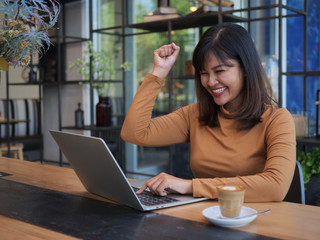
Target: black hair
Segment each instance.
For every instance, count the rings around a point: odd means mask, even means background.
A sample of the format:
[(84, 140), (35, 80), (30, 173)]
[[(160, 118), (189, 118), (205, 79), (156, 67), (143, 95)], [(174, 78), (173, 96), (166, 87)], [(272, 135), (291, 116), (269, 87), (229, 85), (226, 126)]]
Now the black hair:
[(271, 105), (273, 100), (271, 95), (272, 93), (270, 84), (263, 68), (258, 54), (252, 39), (247, 30), (238, 24), (228, 23), (222, 23), (214, 26), (210, 28), (203, 34), (194, 51), (192, 60), (195, 71), (195, 86), (199, 109), (199, 122), (203, 125), (214, 127), (219, 125), (218, 118), (218, 114), (220, 107), (213, 101), (212, 97), (201, 84), (200, 73), (203, 70), (209, 54), (211, 53), (216, 57), (218, 61), (228, 66), (230, 65), (230, 60), (235, 60), (243, 71), (244, 81), (242, 92), (243, 96), (235, 117), (238, 121), (240, 129), (247, 129), (252, 127), (261, 121), (261, 117), (265, 110), (265, 105)]

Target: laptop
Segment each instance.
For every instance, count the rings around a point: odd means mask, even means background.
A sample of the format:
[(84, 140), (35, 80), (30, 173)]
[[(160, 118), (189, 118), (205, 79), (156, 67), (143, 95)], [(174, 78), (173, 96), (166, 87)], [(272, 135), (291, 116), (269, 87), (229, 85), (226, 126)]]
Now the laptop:
[(58, 131), (50, 131), (51, 134), (55, 141), (88, 192), (92, 193), (142, 211), (147, 211), (202, 201), (207, 198), (195, 198), (190, 195), (168, 194), (168, 196), (164, 197), (154, 195), (148, 191), (144, 191), (144, 193), (139, 195), (135, 193), (143, 184), (147, 180), (128, 181), (125, 175), (108, 147), (101, 138), (88, 136), (77, 134)]

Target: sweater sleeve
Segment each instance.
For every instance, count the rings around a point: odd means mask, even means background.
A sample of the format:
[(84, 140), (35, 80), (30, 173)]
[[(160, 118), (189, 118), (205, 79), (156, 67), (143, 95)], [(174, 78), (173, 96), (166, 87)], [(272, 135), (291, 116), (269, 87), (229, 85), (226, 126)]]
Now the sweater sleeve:
[(255, 202), (278, 201), (282, 201), (286, 195), (290, 186), (293, 176), (296, 163), (296, 150), (295, 129), (293, 120), (290, 113), (285, 109), (280, 109), (270, 121), (268, 124), (265, 134), (266, 152), (266, 161), (265, 166), (262, 172), (253, 175), (232, 177), (228, 178), (199, 178), (193, 179), (193, 193), (194, 197), (206, 197), (214, 199), (217, 198), (216, 186), (228, 184), (243, 185), (246, 189), (245, 198), (245, 202)]
[(189, 120), (185, 113), (187, 108), (181, 108), (169, 114), (160, 117), (152, 118), (152, 112), (156, 98), (161, 90), (161, 89), (164, 84), (164, 79), (159, 78), (149, 73), (148, 73), (139, 88), (134, 98), (124, 122), (121, 131), (121, 138), (125, 141), (135, 144), (145, 146), (164, 146), (189, 141)]

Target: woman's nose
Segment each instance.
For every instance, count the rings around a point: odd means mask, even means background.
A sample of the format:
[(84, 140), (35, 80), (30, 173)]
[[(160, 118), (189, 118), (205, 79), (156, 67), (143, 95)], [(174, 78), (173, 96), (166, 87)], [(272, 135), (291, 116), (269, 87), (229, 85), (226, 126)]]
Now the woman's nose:
[(208, 79), (208, 83), (207, 81), (208, 86), (212, 87), (213, 86), (216, 84), (217, 84), (218, 81), (215, 75), (210, 75)]

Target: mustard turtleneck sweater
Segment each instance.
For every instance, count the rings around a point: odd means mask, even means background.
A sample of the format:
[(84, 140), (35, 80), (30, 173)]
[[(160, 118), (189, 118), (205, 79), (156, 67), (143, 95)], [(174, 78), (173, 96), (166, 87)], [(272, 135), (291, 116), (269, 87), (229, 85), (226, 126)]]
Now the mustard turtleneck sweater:
[(164, 80), (148, 73), (137, 92), (124, 122), (121, 132), (122, 139), (133, 144), (148, 146), (159, 146), (170, 145), (185, 142), (190, 142), (191, 153), (190, 158), (191, 169), (195, 177), (192, 181), (193, 187), (193, 197), (217, 198), (216, 186), (223, 184), (230, 184), (243, 185), (246, 189), (245, 202), (282, 201), (288, 191), (294, 172), (296, 157), (296, 144), (294, 123), (290, 113), (286, 109), (269, 106), (262, 116), (262, 122), (247, 130), (237, 130), (235, 121), (230, 114), (222, 107), (219, 113), (219, 127), (212, 128), (200, 125), (198, 121), (198, 108), (196, 103), (181, 108), (167, 115), (156, 118), (151, 118), (152, 111), (156, 98), (164, 84)]

